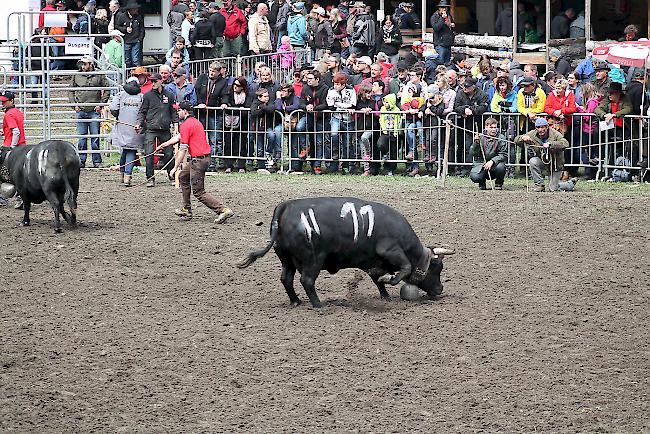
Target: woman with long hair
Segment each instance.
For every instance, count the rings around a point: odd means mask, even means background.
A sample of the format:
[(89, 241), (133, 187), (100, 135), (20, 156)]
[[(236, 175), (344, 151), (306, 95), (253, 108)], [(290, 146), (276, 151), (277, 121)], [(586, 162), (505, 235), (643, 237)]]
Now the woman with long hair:
[[(581, 120), (580, 125), (575, 127), (576, 135), (574, 135), (574, 145), (579, 147), (582, 163), (588, 163), (592, 166), (597, 166), (599, 157), (599, 123), (597, 118), (593, 114), (605, 95), (598, 92), (595, 86), (591, 83), (584, 83), (581, 87), (583, 104), (577, 106), (577, 112), (581, 115), (574, 115), (576, 118)], [(589, 167), (585, 169), (585, 178), (590, 179), (595, 179), (597, 171), (596, 167)]]
[(245, 173), (246, 156), (248, 156), (246, 135), (247, 136), (250, 129), (248, 121), (248, 109), (251, 105), (253, 99), (248, 87), (247, 81), (245, 77), (241, 76), (234, 80), (232, 86), (228, 89), (223, 102), (228, 107), (224, 109), (224, 164), (226, 173), (231, 173), (233, 167), (236, 161), (238, 172)]
[(393, 65), (397, 65), (399, 58), (399, 50), (402, 44), (402, 37), (399, 29), (391, 15), (386, 15), (380, 26), (381, 32), (380, 39), (377, 40), (378, 51), (386, 54)]
[(332, 23), (332, 28), (334, 37), (334, 41), (330, 49), (331, 53), (339, 53), (342, 59), (349, 57), (350, 52), (349, 47), (350, 45), (347, 30), (347, 22), (338, 8), (332, 8), (329, 13), (329, 18)]

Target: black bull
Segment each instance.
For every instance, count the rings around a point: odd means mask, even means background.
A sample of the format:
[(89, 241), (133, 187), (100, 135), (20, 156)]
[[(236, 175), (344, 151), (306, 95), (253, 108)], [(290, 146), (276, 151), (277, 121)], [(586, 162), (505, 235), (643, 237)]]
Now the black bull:
[[(20, 146), (10, 150), (4, 147), (0, 154), (0, 163), (4, 177), (3, 181), (14, 185), (24, 204), (24, 214), (22, 225), (30, 225), (29, 213), (32, 204), (49, 201), (54, 211), (54, 231), (61, 232), (60, 218), (61, 214), (71, 227), (76, 225), (76, 216), (80, 169), (78, 155), (74, 146), (69, 142), (57, 140), (48, 140), (35, 145)], [(63, 209), (66, 202), (70, 209), (70, 215)]]
[(432, 298), (440, 294), (444, 288), (439, 278), (443, 267), (442, 259), (445, 254), (453, 254), (453, 250), (441, 248), (429, 248), (423, 245), (404, 216), (392, 208), (376, 202), (369, 202), (354, 198), (309, 198), (283, 202), (275, 208), (271, 225), (271, 239), (264, 248), (252, 252), (238, 264), (238, 268), (245, 268), (264, 255), (273, 247), (282, 264), (281, 280), (292, 304), (297, 306), (301, 302), (294, 291), (293, 284), (296, 269), (302, 274), (300, 279), (313, 307), (322, 307), (315, 289), (315, 282), (321, 270), (326, 270), (333, 274), (342, 269), (357, 268), (367, 272), (378, 288), (382, 298), (390, 298), (384, 283), (395, 285), (403, 280), (418, 286)]

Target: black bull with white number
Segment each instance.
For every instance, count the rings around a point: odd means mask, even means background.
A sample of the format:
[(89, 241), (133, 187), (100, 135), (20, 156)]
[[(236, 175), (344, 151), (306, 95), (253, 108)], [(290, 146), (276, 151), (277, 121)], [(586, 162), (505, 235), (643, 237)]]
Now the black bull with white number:
[(390, 298), (384, 284), (396, 285), (402, 280), (420, 287), (433, 299), (444, 290), (440, 278), (443, 256), (455, 251), (442, 248), (430, 248), (423, 245), (404, 216), (392, 208), (376, 202), (369, 202), (354, 198), (308, 198), (283, 202), (275, 208), (271, 225), (271, 239), (264, 248), (252, 252), (238, 264), (238, 268), (245, 268), (264, 255), (273, 247), (282, 264), (281, 280), (292, 304), (297, 305), (301, 303), (292, 287), (296, 270), (302, 274), (300, 279), (313, 307), (320, 307), (321, 303), (315, 290), (315, 282), (321, 270), (326, 270), (332, 274), (347, 268), (357, 268), (367, 272), (378, 288), (382, 298)]
[[(57, 140), (48, 140), (35, 145), (20, 146), (13, 149), (3, 148), (0, 152), (0, 164), (3, 181), (14, 185), (24, 204), (24, 215), (22, 225), (30, 225), (29, 213), (32, 204), (49, 201), (54, 211), (54, 228), (56, 232), (61, 232), (60, 221), (61, 214), (71, 226), (76, 226), (77, 198), (78, 194), (80, 169), (78, 155), (74, 146), (69, 142)], [(63, 209), (66, 202), (70, 209), (70, 215)]]

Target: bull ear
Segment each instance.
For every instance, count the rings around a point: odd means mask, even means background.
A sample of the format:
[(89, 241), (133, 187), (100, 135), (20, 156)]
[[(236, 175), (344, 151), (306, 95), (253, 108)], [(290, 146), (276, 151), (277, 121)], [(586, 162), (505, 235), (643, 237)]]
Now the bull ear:
[(432, 249), (433, 255), (438, 256), (450, 255), (455, 253), (454, 249), (449, 249), (441, 247), (436, 247)]

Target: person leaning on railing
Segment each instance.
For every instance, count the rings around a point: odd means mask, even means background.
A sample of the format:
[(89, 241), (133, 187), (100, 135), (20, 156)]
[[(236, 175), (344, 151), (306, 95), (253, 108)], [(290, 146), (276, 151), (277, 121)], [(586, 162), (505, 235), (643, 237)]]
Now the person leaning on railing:
[(361, 85), (358, 91), (358, 95), (355, 118), (355, 127), (362, 158), (363, 162), (363, 176), (370, 176), (370, 162), (371, 158), (378, 159), (380, 158), (379, 152), (375, 145), (378, 139), (380, 126), (379, 123), (379, 112), (381, 109), (385, 86), (384, 81), (377, 80), (372, 83), (372, 87), (365, 85)]
[(598, 117), (588, 115), (593, 113), (605, 96), (597, 92), (595, 86), (590, 83), (584, 83), (581, 89), (583, 104), (577, 106), (577, 112), (584, 115), (578, 116), (574, 116), (574, 118), (580, 120), (580, 124), (574, 123), (574, 145), (578, 144), (581, 150), (582, 162), (591, 164), (585, 168), (585, 178), (589, 180), (596, 178), (597, 172), (596, 167), (599, 162), (599, 130)]
[(264, 88), (260, 88), (255, 91), (256, 98), (251, 105), (251, 116), (254, 134), (257, 160), (257, 167), (258, 171), (267, 171), (265, 157), (268, 160), (271, 156), (272, 150), (276, 148), (276, 137), (274, 129), (275, 125), (275, 105), (273, 101), (270, 101), (270, 96), (268, 90)]
[[(310, 70), (306, 73), (307, 85), (303, 87), (300, 100), (302, 104), (301, 108), (306, 111), (305, 115), (300, 118), (296, 127), (296, 132), (303, 132), (308, 131), (316, 136), (311, 139), (311, 146), (305, 143), (305, 148), (301, 148), (299, 155), (304, 156), (308, 155), (312, 157), (322, 158), (323, 154), (324, 131), (327, 115), (322, 112), (328, 108), (327, 98), (328, 88), (325, 84), (321, 82), (321, 73), (316, 70)], [(321, 174), (320, 161), (314, 160), (312, 163), (313, 174)]]
[[(603, 121), (612, 125), (612, 129), (606, 130), (603, 142), (618, 142), (620, 147), (622, 140), (631, 140), (631, 123), (623, 117), (630, 114), (634, 111), (629, 100), (622, 90), (622, 84), (615, 82), (611, 82), (607, 90), (607, 96), (603, 99), (595, 110), (595, 114)], [(609, 144), (609, 159), (608, 164), (613, 164), (616, 157), (618, 157), (615, 146), (615, 144)], [(638, 161), (638, 152), (632, 152), (632, 155), (624, 155), (625, 159), (631, 157), (632, 166)], [(624, 149), (619, 150), (624, 151)]]
[(211, 163), (208, 170), (216, 170), (216, 160), (215, 155), (219, 155), (222, 151), (221, 146), (222, 146), (221, 135), (217, 132), (222, 130), (223, 120), (223, 115), (214, 108), (222, 106), (224, 97), (228, 88), (228, 82), (225, 77), (226, 69), (225, 64), (218, 62), (214, 62), (209, 65), (208, 72), (200, 74), (194, 84), (198, 102), (197, 109), (199, 120), (207, 132), (210, 145), (212, 148), (212, 156)]
[[(349, 111), (353, 111), (357, 103), (357, 96), (353, 87), (347, 84), (347, 75), (342, 73), (338, 73), (333, 77), (334, 87), (328, 90), (326, 99), (329, 109), (334, 111), (331, 116), (330, 129), (330, 142), (331, 146), (329, 155), (332, 160), (329, 165), (329, 172), (334, 173), (339, 170), (338, 158), (348, 159), (352, 157), (350, 138), (353, 124), (353, 118)], [(342, 164), (343, 173), (354, 170), (349, 168), (349, 162), (345, 160)]]
[[(294, 111), (299, 110), (301, 106), (300, 99), (294, 92), (294, 87), (290, 84), (287, 83), (280, 85), (275, 101), (275, 106), (276, 110), (282, 113), (283, 117), (281, 123), (274, 128), (276, 139), (276, 148), (273, 152), (274, 161), (278, 161), (281, 157), (283, 138), (283, 131), (295, 130), (297, 123), (291, 116)], [(290, 149), (292, 160), (292, 166), (291, 170), (298, 171), (303, 171), (297, 166), (301, 166), (298, 159), (299, 155), (299, 136), (293, 133), (290, 137)]]
[[(224, 111), (224, 165), (226, 173), (231, 173), (235, 162), (240, 173), (244, 173), (246, 166), (246, 159), (248, 156), (248, 136), (250, 129), (248, 110), (251, 106), (254, 96), (250, 91), (245, 77), (241, 76), (234, 80), (232, 86), (229, 87), (222, 101), (227, 107)], [(240, 157), (235, 160), (235, 156)]]

